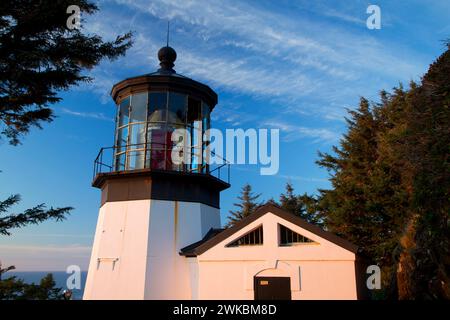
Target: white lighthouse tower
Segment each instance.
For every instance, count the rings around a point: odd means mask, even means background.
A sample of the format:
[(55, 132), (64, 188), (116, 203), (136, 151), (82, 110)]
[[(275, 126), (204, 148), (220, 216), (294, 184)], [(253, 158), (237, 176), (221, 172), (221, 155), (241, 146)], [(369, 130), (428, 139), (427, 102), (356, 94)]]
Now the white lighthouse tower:
[[(202, 154), (208, 144), (204, 134), (210, 126), (210, 114), (217, 102), (217, 94), (208, 86), (178, 74), (173, 69), (176, 53), (171, 47), (167, 46), (160, 49), (158, 53), (161, 68), (156, 72), (126, 79), (113, 86), (111, 94), (117, 106), (115, 142), (112, 148), (102, 148), (95, 162), (93, 186), (101, 189), (101, 202), (84, 295), (84, 299), (191, 299), (195, 284), (190, 282), (195, 272), (190, 266), (189, 260), (179, 254), (180, 249), (202, 239), (211, 228), (220, 228), (219, 200), (221, 191), (229, 187), (229, 183), (218, 178), (223, 167), (211, 168)], [(174, 129), (184, 128), (188, 130), (193, 147), (184, 155), (190, 158), (190, 164), (175, 164), (171, 157), (173, 146), (171, 135)], [(222, 177), (226, 176), (227, 172), (222, 172)]]

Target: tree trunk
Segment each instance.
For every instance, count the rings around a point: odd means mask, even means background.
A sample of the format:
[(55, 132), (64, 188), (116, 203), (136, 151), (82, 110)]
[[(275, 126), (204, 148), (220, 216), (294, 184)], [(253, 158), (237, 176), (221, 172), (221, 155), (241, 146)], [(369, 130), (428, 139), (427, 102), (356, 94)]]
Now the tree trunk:
[(409, 220), (402, 236), (400, 239), (400, 244), (402, 248), (397, 267), (397, 280), (398, 296), (399, 300), (411, 300), (416, 298), (416, 287), (414, 279), (414, 271), (416, 268), (416, 264), (414, 256), (414, 252), (417, 246), (415, 241), (417, 230), (418, 214), (413, 214)]

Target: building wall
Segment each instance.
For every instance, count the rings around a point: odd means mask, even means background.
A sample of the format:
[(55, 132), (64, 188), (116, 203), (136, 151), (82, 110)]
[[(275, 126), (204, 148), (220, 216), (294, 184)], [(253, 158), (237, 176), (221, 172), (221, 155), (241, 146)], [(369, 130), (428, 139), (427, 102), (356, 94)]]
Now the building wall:
[[(84, 299), (254, 299), (253, 280), (255, 276), (280, 276), (291, 277), (292, 299), (356, 299), (355, 254), (313, 234), (269, 212), (196, 258), (185, 258), (178, 254), (181, 248), (201, 239), (211, 227), (220, 227), (219, 210), (202, 204), (194, 203), (154, 200), (106, 202), (100, 209), (85, 291)], [(282, 224), (294, 231), (311, 239), (316, 243), (285, 247), (278, 246), (278, 224)], [(226, 247), (227, 244), (262, 224), (265, 242), (262, 246)]]
[(145, 270), (146, 266), (150, 200), (136, 200), (128, 201), (107, 202), (100, 209), (85, 289), (84, 299), (144, 299)]
[[(253, 222), (233, 235), (197, 257), (198, 271), (198, 290), (196, 294), (199, 299), (254, 299), (253, 280), (255, 276), (285, 276), (291, 278), (291, 291), (292, 299), (357, 299), (355, 265), (355, 254), (289, 222), (271, 213), (267, 213), (259, 219)], [(315, 244), (303, 244), (286, 247), (280, 247), (278, 237), (278, 224), (282, 224), (294, 231), (314, 240)], [(263, 226), (264, 244), (260, 246), (226, 247), (227, 244), (262, 224)]]
[(213, 208), (203, 204), (185, 202), (154, 200), (134, 200), (132, 201), (123, 201), (107, 202), (100, 208), (99, 215), (85, 290), (84, 299), (191, 299), (191, 285), (190, 270), (188, 260), (177, 253), (181, 248), (201, 239), (211, 227), (216, 228), (220, 226), (220, 220), (219, 209)]
[(146, 283), (145, 299), (191, 299), (191, 287), (189, 266), (186, 258), (179, 255), (180, 249), (203, 238), (210, 228), (216, 228), (220, 227), (220, 219), (219, 210), (203, 204), (195, 203), (153, 200), (151, 206), (151, 215), (150, 228), (148, 240), (149, 244), (145, 283)]

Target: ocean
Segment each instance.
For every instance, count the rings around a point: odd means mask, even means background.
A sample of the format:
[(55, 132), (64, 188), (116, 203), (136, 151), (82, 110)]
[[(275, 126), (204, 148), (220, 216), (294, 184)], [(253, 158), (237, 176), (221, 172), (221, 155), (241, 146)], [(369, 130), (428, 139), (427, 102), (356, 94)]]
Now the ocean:
[[(39, 283), (41, 279), (49, 273), (53, 273), (52, 274), (56, 283), (56, 287), (62, 288), (63, 290), (67, 288), (66, 282), (68, 277), (71, 275), (63, 271), (52, 271), (44, 272), (46, 271), (32, 272), (19, 272), (9, 271), (3, 275), (3, 278), (6, 278), (10, 276), (16, 276), (21, 279), (28, 283)], [(87, 271), (81, 271), (81, 285), (80, 289), (72, 289), (73, 293), (72, 298), (74, 300), (81, 300), (83, 295), (86, 279)]]

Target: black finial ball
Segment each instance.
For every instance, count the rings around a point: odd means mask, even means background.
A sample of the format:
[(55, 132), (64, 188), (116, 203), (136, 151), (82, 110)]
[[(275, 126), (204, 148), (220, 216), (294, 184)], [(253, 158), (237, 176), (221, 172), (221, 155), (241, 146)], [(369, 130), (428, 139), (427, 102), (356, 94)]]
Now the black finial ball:
[(177, 57), (176, 51), (172, 48), (168, 46), (166, 46), (161, 48), (158, 52), (158, 58), (160, 62), (161, 69), (166, 70), (172, 70), (175, 61)]

